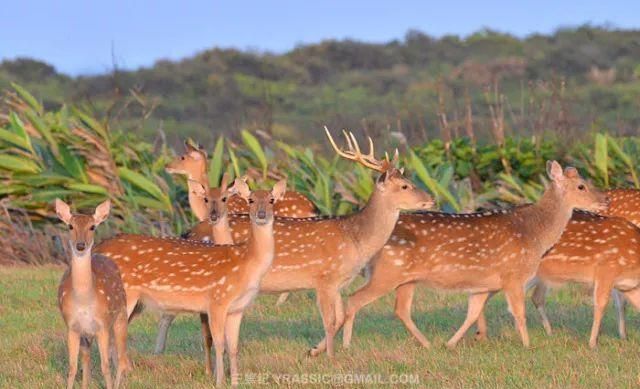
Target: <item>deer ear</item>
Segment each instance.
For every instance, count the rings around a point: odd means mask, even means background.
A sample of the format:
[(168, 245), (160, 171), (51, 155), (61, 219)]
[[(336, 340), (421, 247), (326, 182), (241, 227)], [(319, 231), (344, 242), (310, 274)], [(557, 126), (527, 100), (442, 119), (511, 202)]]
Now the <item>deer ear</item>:
[(194, 180), (188, 180), (188, 182), (189, 190), (194, 194), (200, 197), (206, 197), (207, 193), (207, 191), (205, 187), (199, 182)]
[(233, 187), (237, 194), (241, 196), (243, 198), (248, 201), (251, 194), (251, 192), (246, 182), (241, 179), (235, 179)]
[(108, 199), (96, 207), (93, 217), (94, 219), (96, 224), (99, 224), (105, 221), (109, 214), (111, 206), (111, 204), (109, 199)]
[(384, 184), (387, 179), (388, 173), (389, 172), (384, 172), (377, 178), (376, 183), (376, 188), (381, 191), (384, 191), (385, 189)]
[(55, 199), (55, 205), (56, 213), (59, 219), (65, 223), (70, 225), (70, 221), (72, 217), (72, 215), (70, 209), (70, 207), (63, 201), (59, 199)]
[(547, 173), (549, 177), (552, 181), (558, 182), (564, 179), (564, 176), (561, 165), (556, 161), (547, 161)]
[(275, 184), (271, 192), (275, 199), (277, 201), (281, 200), (286, 192), (286, 187), (287, 181), (286, 179), (282, 179)]
[(187, 151), (189, 152), (195, 150), (196, 150), (188, 140), (184, 140), (184, 144)]
[(229, 173), (225, 172), (222, 177), (220, 185), (220, 188), (223, 190), (227, 189), (228, 183), (230, 179), (230, 177)]
[(576, 168), (572, 167), (567, 167), (566, 169), (565, 167), (564, 175), (569, 178), (578, 178), (580, 177), (579, 173)]
[(196, 160), (200, 160), (204, 158), (203, 157), (202, 151), (197, 150), (199, 149), (191, 148), (191, 150), (189, 150), (189, 155)]

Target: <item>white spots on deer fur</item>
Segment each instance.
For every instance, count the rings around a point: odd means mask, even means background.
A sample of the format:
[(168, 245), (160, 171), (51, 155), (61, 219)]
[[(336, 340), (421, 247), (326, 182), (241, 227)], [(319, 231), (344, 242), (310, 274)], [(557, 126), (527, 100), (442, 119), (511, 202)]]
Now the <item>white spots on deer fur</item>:
[(232, 272), (237, 272), (239, 269), (240, 268), (239, 265), (237, 265), (232, 268)]
[(219, 279), (218, 284), (219, 285), (224, 285), (224, 284), (226, 280), (226, 276), (223, 276), (223, 277)]
[(400, 259), (397, 259), (393, 261), (394, 265), (396, 266), (400, 266), (404, 265), (404, 261)]

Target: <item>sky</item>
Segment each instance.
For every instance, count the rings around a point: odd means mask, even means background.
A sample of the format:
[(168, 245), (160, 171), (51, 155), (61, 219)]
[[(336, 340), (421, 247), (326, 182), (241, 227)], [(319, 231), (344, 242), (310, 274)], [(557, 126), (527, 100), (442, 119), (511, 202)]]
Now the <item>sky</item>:
[(109, 72), (115, 62), (119, 68), (128, 69), (150, 66), (158, 59), (181, 59), (213, 47), (228, 47), (282, 53), (304, 43), (316, 43), (324, 39), (350, 38), (370, 42), (383, 42), (403, 38), (408, 29), (417, 29), (436, 37), (451, 34), (466, 36), (483, 28), (489, 28), (523, 37), (536, 32), (550, 33), (560, 27), (578, 26), (586, 23), (621, 28), (640, 28), (640, 0), (529, 1), (446, 1), (306, 0), (290, 1), (276, 0), (246, 1), (234, 0), (222, 1), (186, 0), (182, 1), (92, 0), (0, 0), (1, 27), (0, 40), (0, 60), (27, 57), (43, 60), (55, 66), (58, 71), (73, 75)]

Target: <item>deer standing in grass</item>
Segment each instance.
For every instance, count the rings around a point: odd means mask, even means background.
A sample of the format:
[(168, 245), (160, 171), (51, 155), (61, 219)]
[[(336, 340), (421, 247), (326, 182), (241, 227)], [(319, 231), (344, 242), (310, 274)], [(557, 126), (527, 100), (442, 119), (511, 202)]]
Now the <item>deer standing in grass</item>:
[[(352, 160), (381, 173), (376, 182), (374, 190), (365, 207), (358, 212), (346, 216), (305, 219), (275, 218), (274, 229), (276, 242), (274, 264), (261, 283), (261, 292), (274, 293), (310, 289), (315, 289), (327, 341), (311, 351), (312, 355), (317, 355), (326, 348), (329, 357), (333, 357), (333, 337), (345, 316), (340, 291), (351, 282), (368, 263), (372, 256), (381, 249), (389, 237), (402, 210), (429, 209), (435, 204), (431, 197), (403, 176), (402, 170), (396, 168), (397, 154), (393, 161), (375, 159), (373, 143), (369, 138), (369, 154), (362, 154), (353, 134), (345, 134), (349, 150), (343, 151), (335, 144), (329, 132), (325, 129), (332, 146), (340, 156)], [(247, 229), (247, 218), (242, 215), (230, 215), (229, 221), (235, 241), (246, 239)]]
[[(605, 192), (609, 201), (609, 207), (600, 214), (614, 217), (605, 217), (582, 213), (575, 213), (558, 243), (545, 256), (538, 270), (532, 300), (540, 315), (544, 329), (549, 336), (553, 332), (545, 308), (546, 294), (550, 288), (570, 282), (588, 284), (594, 287), (594, 316), (589, 345), (596, 348), (601, 320), (611, 292), (614, 298), (617, 313), (619, 334), (622, 339), (626, 338), (626, 326), (624, 316), (624, 296), (636, 308), (640, 308), (639, 302), (640, 266), (639, 260), (640, 250), (640, 231), (637, 227), (640, 223), (640, 191), (633, 189), (614, 189)], [(487, 333), (485, 316), (481, 315), (478, 320), (478, 339), (484, 339)]]
[[(230, 361), (231, 382), (235, 387), (238, 383), (238, 364), (237, 360), (239, 329), (244, 311), (251, 303), (258, 292), (262, 278), (271, 265), (274, 255), (273, 218), (273, 206), (285, 193), (286, 181), (279, 181), (271, 191), (251, 191), (243, 181), (237, 191), (249, 203), (250, 236), (247, 242), (236, 245), (215, 245), (172, 238), (167, 239), (136, 235), (120, 235), (101, 243), (95, 250), (115, 261), (121, 270), (127, 301), (127, 314), (131, 317), (138, 303), (168, 312), (190, 312), (206, 314), (208, 329), (203, 329), (203, 334), (212, 334), (216, 357), (216, 384), (221, 385), (224, 378), (223, 354), (225, 341)], [(208, 350), (211, 345), (206, 343), (206, 372), (211, 373), (211, 362)]]
[[(237, 179), (232, 186), (227, 187), (228, 175), (224, 174), (220, 188), (206, 188), (198, 182), (191, 180), (188, 181), (189, 189), (189, 195), (193, 197), (192, 209), (198, 209), (203, 210), (202, 214), (208, 215), (208, 221), (203, 221), (201, 225), (205, 226), (205, 231), (197, 240), (205, 242), (213, 242), (218, 245), (223, 244), (234, 244), (228, 222), (227, 202), (229, 198), (239, 193), (237, 189), (239, 185), (246, 185), (244, 182), (240, 183)], [(164, 313), (161, 317), (158, 326), (158, 334), (156, 339), (155, 354), (160, 354), (164, 351), (169, 328), (176, 316), (174, 314)], [(206, 324), (209, 320), (204, 312), (201, 316), (201, 321), (203, 323), (203, 331), (207, 331), (208, 326)], [(205, 352), (208, 353), (206, 344), (211, 344), (210, 334), (203, 332), (205, 343)]]
[(369, 282), (348, 298), (343, 340), (346, 348), (350, 345), (355, 314), (363, 307), (391, 291), (396, 290), (396, 313), (410, 333), (426, 348), (430, 344), (411, 319), (411, 307), (415, 286), (421, 282), (435, 289), (466, 291), (470, 293), (467, 316), (463, 324), (446, 345), (453, 348), (478, 318), (489, 296), (500, 290), (504, 292), (523, 344), (529, 346), (525, 315), (525, 285), (535, 277), (542, 255), (557, 242), (570, 219), (574, 208), (601, 210), (606, 206), (606, 198), (601, 193), (591, 189), (574, 168), (567, 168), (564, 172), (557, 162), (548, 163), (548, 172), (551, 182), (538, 203), (505, 210), (471, 214), (450, 214), (430, 212), (402, 215), (389, 242), (372, 262), (371, 276)]
[(109, 348), (111, 332), (113, 331), (118, 359), (115, 388), (119, 387), (123, 374), (130, 368), (126, 350), (127, 332), (127, 321), (125, 292), (118, 268), (112, 261), (101, 255), (92, 254), (95, 228), (107, 218), (111, 206), (108, 200), (98, 206), (92, 216), (71, 213), (69, 206), (61, 200), (57, 199), (55, 205), (57, 215), (69, 228), (69, 249), (71, 254), (70, 269), (65, 272), (59, 285), (58, 294), (59, 307), (67, 327), (67, 340), (69, 363), (70, 367), (67, 382), (67, 388), (73, 388), (77, 369), (79, 351), (82, 351), (82, 388), (88, 388), (91, 376), (90, 367), (90, 349), (93, 338), (97, 339), (101, 360), (101, 369), (108, 389), (113, 388), (109, 359)]

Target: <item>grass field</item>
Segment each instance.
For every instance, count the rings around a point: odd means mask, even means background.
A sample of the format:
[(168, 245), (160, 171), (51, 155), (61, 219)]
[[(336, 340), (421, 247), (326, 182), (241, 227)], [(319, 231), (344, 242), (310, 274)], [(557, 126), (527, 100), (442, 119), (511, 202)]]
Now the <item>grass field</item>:
[[(299, 387), (304, 374), (316, 374), (323, 379), (351, 380), (350, 374), (374, 374), (368, 378), (376, 380), (413, 379), (415, 387), (489, 387), (523, 387), (534, 388), (557, 387), (637, 387), (640, 383), (640, 330), (640, 316), (635, 312), (628, 312), (629, 340), (618, 340), (612, 308), (607, 312), (598, 349), (590, 350), (587, 343), (591, 320), (591, 298), (585, 288), (573, 287), (552, 292), (547, 309), (556, 331), (552, 337), (545, 336), (532, 306), (528, 306), (530, 332), (532, 336), (532, 348), (523, 349), (501, 295), (489, 302), (488, 313), (490, 339), (485, 342), (474, 341), (470, 333), (455, 351), (446, 349), (443, 344), (465, 318), (465, 295), (436, 293), (422, 288), (417, 292), (414, 316), (418, 325), (432, 341), (432, 349), (421, 349), (393, 315), (393, 299), (388, 296), (362, 311), (356, 322), (354, 343), (348, 351), (338, 347), (336, 360), (306, 357), (306, 350), (323, 335), (312, 292), (295, 293), (284, 306), (274, 307), (276, 296), (260, 296), (245, 317), (241, 332), (241, 382), (244, 387), (270, 387), (289, 378), (283, 387)], [(64, 386), (67, 367), (64, 324), (57, 309), (55, 299), (57, 284), (64, 268), (50, 266), (46, 267), (0, 267), (0, 388), (50, 388)], [(126, 379), (126, 388), (201, 388), (213, 386), (213, 380), (205, 375), (203, 369), (199, 322), (195, 317), (184, 315), (178, 318), (171, 329), (166, 354), (159, 356), (153, 355), (157, 315), (146, 313), (130, 325), (129, 346), (135, 370)], [(103, 387), (96, 350), (93, 352), (93, 387)]]

